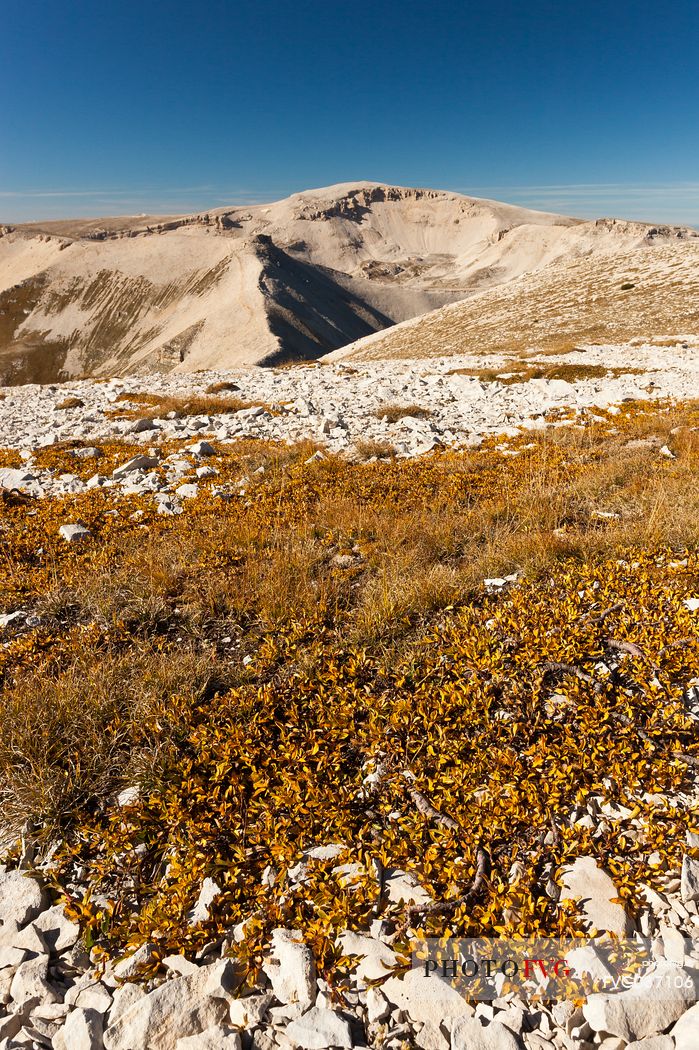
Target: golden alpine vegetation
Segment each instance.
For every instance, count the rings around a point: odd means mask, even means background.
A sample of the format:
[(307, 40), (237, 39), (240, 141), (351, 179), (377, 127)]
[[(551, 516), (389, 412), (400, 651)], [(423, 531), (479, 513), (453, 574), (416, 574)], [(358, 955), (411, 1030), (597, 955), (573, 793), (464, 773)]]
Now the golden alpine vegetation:
[[(409, 462), (384, 456), (364, 462), (318, 454), (314, 445), (281, 446), (255, 441), (216, 446), (212, 475), (178, 515), (158, 515), (153, 497), (102, 489), (43, 500), (1, 493), (1, 611), (30, 613), (2, 630), (3, 705), (0, 709), (0, 784), (3, 815), (19, 835), (52, 850), (52, 886), (83, 924), (88, 945), (114, 954), (152, 940), (159, 948), (150, 966), (175, 950), (193, 953), (222, 937), (253, 975), (274, 926), (301, 928), (324, 974), (341, 972), (336, 933), (386, 918), (406, 944), (411, 930), (476, 934), (570, 933), (581, 929), (576, 904), (559, 905), (549, 891), (575, 856), (592, 855), (610, 872), (629, 911), (644, 891), (678, 877), (687, 831), (699, 824), (692, 788), (699, 760), (697, 731), (689, 712), (699, 670), (699, 485), (699, 404), (626, 404), (617, 415), (597, 410), (515, 439), (488, 439), (479, 450), (439, 451)], [(408, 909), (385, 894), (386, 876), (393, 868), (415, 875), (431, 901)], [(39, 466), (86, 475), (96, 469), (65, 445), (38, 452)], [(192, 924), (190, 914), (206, 877), (220, 888), (206, 920)], [(134, 446), (114, 444), (101, 448), (100, 473), (107, 474), (134, 453)], [(58, 531), (64, 522), (79, 522), (90, 530), (83, 543), (65, 543)], [(17, 454), (6, 452), (2, 464), (18, 465)], [(306, 851), (333, 845), (315, 858)]]

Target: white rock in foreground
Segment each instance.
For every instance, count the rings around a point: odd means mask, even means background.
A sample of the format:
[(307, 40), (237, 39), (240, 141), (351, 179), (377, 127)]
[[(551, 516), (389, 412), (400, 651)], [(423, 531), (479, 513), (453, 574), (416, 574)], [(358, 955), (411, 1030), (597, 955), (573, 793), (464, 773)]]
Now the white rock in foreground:
[(670, 1034), (674, 1040), (674, 1044), (675, 1050), (696, 1050), (699, 1045), (699, 1004), (697, 1004), (683, 1014), (671, 1030)]
[(209, 1028), (217, 1026), (224, 1022), (227, 1011), (225, 999), (201, 995), (201, 974), (195, 974), (190, 977), (176, 978), (161, 985), (125, 1010), (107, 1029), (104, 1035), (105, 1050), (133, 1050), (137, 1048), (154, 1046), (161, 1050), (176, 1050), (178, 1040), (188, 1036), (199, 1034)]
[(431, 1021), (439, 1025), (450, 1019), (473, 1013), (473, 1009), (459, 992), (446, 982), (435, 976), (425, 977), (421, 969), (410, 969), (403, 978), (391, 977), (379, 987), (382, 993), (390, 1003), (398, 1009), (405, 1011), (412, 1021), (425, 1023)]
[(696, 1002), (697, 995), (692, 977), (680, 967), (663, 961), (658, 963), (654, 971), (646, 975), (635, 985), (622, 992), (614, 994), (591, 994), (583, 1008), (583, 1014), (594, 1032), (605, 1032), (629, 1041), (659, 1034), (680, 1018), (685, 1011)]
[(74, 1009), (68, 1015), (64, 1026), (53, 1039), (53, 1050), (99, 1050), (103, 1044), (102, 1040), (103, 1020), (100, 1014), (93, 1010)]
[(675, 1050), (675, 1044), (671, 1036), (667, 1035), (657, 1035), (641, 1040), (626, 1044), (625, 1050)]
[(21, 871), (13, 870), (0, 875), (0, 921), (5, 925), (15, 923), (21, 927), (36, 918), (44, 905), (44, 895), (37, 881), (24, 875)]
[(225, 1029), (219, 1025), (198, 1034), (179, 1039), (176, 1045), (176, 1050), (241, 1050), (241, 1042), (240, 1035)]
[(294, 1043), (305, 1050), (326, 1050), (337, 1047), (346, 1048), (352, 1048), (351, 1030), (348, 1022), (333, 1010), (314, 1007), (300, 1018), (290, 1022), (285, 1031), (285, 1035)]
[(695, 901), (699, 900), (699, 861), (698, 861), (684, 854), (682, 865), (681, 874), (681, 885), (680, 889), (682, 900), (686, 902)]
[(239, 1028), (250, 1028), (260, 1025), (268, 1009), (272, 1004), (274, 998), (272, 994), (266, 992), (261, 994), (254, 994), (231, 1000), (229, 1007), (229, 1015), (231, 1023)]
[(80, 928), (78, 924), (69, 919), (61, 905), (56, 905), (40, 913), (32, 923), (32, 928), (40, 933), (48, 948), (58, 954), (62, 953), (75, 945), (80, 937)]
[(79, 523), (63, 524), (59, 528), (59, 533), (64, 540), (70, 543), (80, 542), (88, 538), (91, 534), (89, 529)]
[(267, 958), (262, 967), (270, 981), (276, 998), (283, 1004), (298, 1003), (308, 1006), (312, 1005), (316, 998), (315, 967), (311, 951), (302, 941), (299, 933), (293, 930), (278, 928), (272, 932), (272, 944), (273, 958)]
[(457, 1019), (452, 1027), (451, 1040), (452, 1050), (521, 1050), (522, 1044), (516, 1035), (508, 1028), (497, 1021), (493, 1021), (484, 1027), (478, 1017), (462, 1016)]
[(563, 870), (563, 887), (560, 897), (561, 901), (570, 899), (577, 900), (584, 916), (590, 926), (601, 932), (606, 931), (622, 937), (633, 931), (633, 925), (621, 904), (611, 902), (618, 897), (618, 892), (610, 876), (598, 866), (594, 857), (578, 857), (570, 867)]

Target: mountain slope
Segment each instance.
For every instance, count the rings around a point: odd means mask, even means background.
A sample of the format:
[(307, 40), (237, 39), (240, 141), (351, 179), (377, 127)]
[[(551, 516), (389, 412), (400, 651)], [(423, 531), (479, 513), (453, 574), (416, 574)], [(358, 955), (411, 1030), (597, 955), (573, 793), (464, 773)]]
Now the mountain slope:
[(458, 354), (519, 353), (529, 350), (558, 352), (579, 343), (622, 343), (630, 340), (699, 335), (699, 238), (616, 252), (606, 252), (562, 260), (504, 284), (351, 344), (327, 356), (329, 360), (413, 358)]
[(691, 236), (690, 231), (611, 221), (592, 223), (444, 192), (359, 182), (300, 193), (270, 205), (223, 209), (181, 217), (135, 217), (38, 223), (0, 228), (0, 382), (48, 381), (68, 376), (117, 374), (154, 369), (184, 371), (318, 357), (400, 322), (519, 279), (522, 274), (571, 260), (678, 242)]

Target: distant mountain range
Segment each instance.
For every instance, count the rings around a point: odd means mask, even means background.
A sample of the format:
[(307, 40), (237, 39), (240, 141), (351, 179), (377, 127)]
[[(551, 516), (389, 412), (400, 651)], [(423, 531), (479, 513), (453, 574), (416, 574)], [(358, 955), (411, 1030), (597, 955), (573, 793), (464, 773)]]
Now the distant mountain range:
[[(578, 339), (594, 328), (596, 339), (623, 330), (625, 338), (643, 335), (650, 320), (689, 333), (699, 330), (695, 284), (699, 263), (699, 235), (692, 229), (609, 219), (584, 221), (440, 191), (355, 182), (304, 192), (269, 205), (219, 209), (182, 217), (133, 217), (49, 222), (0, 227), (0, 382), (48, 382), (75, 376), (123, 374), (149, 370), (182, 371), (315, 359), (335, 350), (344, 356), (409, 355), (417, 340), (419, 353), (470, 351), (567, 337)], [(374, 335), (400, 322), (408, 322), (384, 335)]]

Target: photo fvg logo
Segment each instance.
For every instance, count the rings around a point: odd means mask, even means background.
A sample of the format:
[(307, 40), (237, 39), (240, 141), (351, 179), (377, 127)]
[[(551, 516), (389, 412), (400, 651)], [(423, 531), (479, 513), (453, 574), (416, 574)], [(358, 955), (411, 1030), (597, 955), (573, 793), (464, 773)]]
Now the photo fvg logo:
[(428, 977), (437, 973), (442, 980), (455, 980), (460, 977), (471, 979), (483, 977), (491, 981), (498, 973), (508, 978), (514, 978), (521, 975), (525, 981), (541, 978), (547, 979), (569, 977), (572, 972), (565, 959), (557, 959), (529, 958), (519, 959), (511, 957), (499, 958), (475, 958), (469, 957), (464, 959), (444, 958), (440, 961), (431, 957), (424, 960), (424, 975)]
[[(427, 980), (443, 980), (470, 1000), (489, 1001), (512, 991), (526, 1000), (559, 999), (584, 1000), (594, 992), (616, 993), (637, 987), (640, 996), (660, 999), (675, 994), (680, 982), (682, 987), (694, 980), (683, 969), (657, 957), (651, 940), (639, 937), (622, 939), (560, 938), (533, 938), (518, 940), (503, 938), (433, 938), (417, 939), (412, 942), (412, 965)], [(699, 942), (687, 942), (687, 952), (699, 949)]]

